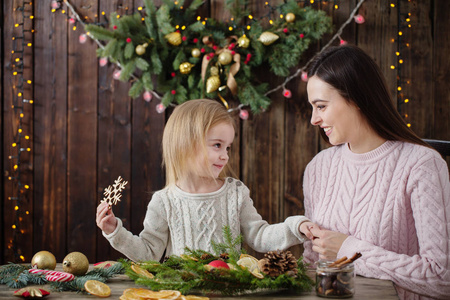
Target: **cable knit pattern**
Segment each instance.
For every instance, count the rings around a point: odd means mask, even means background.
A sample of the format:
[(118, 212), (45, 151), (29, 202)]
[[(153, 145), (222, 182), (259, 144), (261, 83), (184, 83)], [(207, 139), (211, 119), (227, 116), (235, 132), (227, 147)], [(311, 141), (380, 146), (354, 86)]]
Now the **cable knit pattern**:
[(103, 233), (115, 249), (121, 252), (130, 259), (136, 261), (159, 260), (165, 255), (183, 255), (185, 247), (213, 252), (211, 241), (223, 242), (223, 226), (229, 226), (234, 237), (243, 234), (245, 242), (256, 251), (263, 252), (274, 250), (284, 250), (294, 245), (302, 243), (306, 237), (299, 232), (300, 223), (309, 219), (303, 216), (293, 216), (288, 218), (282, 223), (270, 225), (257, 213), (249, 194), (249, 190), (241, 181), (231, 178), (227, 178), (224, 184), (218, 191), (204, 194), (191, 194), (183, 191), (175, 186), (155, 192), (148, 206), (144, 222), (144, 229), (137, 237), (123, 227), (122, 222), (118, 218), (118, 225), (114, 232), (108, 235)]
[[(391, 280), (395, 283), (399, 297), (403, 299), (450, 299), (450, 273), (449, 269), (450, 251), (450, 187), (448, 167), (446, 163), (437, 152), (426, 147), (395, 141), (388, 141), (376, 149), (366, 154), (355, 154), (350, 151), (347, 144), (329, 148), (318, 154), (306, 167), (304, 179), (304, 192), (306, 216), (324, 228), (348, 234), (337, 256), (351, 256), (356, 252), (362, 252), (362, 257), (355, 262), (357, 274), (364, 276)], [(313, 262), (319, 258), (312, 250), (311, 242), (305, 242), (305, 261)]]

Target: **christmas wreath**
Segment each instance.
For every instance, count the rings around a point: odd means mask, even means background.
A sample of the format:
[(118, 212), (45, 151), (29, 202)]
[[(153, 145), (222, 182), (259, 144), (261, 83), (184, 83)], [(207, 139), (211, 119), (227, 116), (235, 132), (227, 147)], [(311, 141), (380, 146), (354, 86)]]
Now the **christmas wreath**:
[[(163, 4), (158, 9), (151, 0), (144, 0), (145, 8), (132, 15), (119, 16), (116, 12), (110, 15), (108, 28), (100, 25), (90, 24), (85, 27), (89, 36), (95, 39), (107, 42), (104, 47), (101, 43), (97, 53), (103, 60), (108, 59), (122, 67), (114, 76), (123, 81), (133, 81), (128, 94), (132, 97), (137, 97), (143, 94), (149, 100), (155, 95), (160, 98), (164, 107), (198, 98), (219, 98), (226, 103), (224, 97), (235, 97), (244, 105), (248, 105), (256, 113), (264, 110), (270, 105), (270, 100), (267, 96), (268, 84), (259, 82), (255, 77), (255, 68), (262, 66), (268, 67), (275, 76), (288, 76), (292, 67), (298, 65), (301, 56), (311, 43), (321, 38), (323, 34), (331, 30), (331, 19), (322, 11), (307, 7), (302, 7), (294, 0), (288, 0), (274, 8), (266, 2), (269, 12), (264, 18), (258, 19), (253, 18), (246, 8), (246, 0), (225, 1), (226, 8), (233, 16), (229, 22), (225, 22), (197, 16), (196, 11), (202, 4), (203, 0), (194, 0), (188, 7), (184, 7), (184, 1), (162, 0)], [(270, 23), (268, 29), (262, 24)]]

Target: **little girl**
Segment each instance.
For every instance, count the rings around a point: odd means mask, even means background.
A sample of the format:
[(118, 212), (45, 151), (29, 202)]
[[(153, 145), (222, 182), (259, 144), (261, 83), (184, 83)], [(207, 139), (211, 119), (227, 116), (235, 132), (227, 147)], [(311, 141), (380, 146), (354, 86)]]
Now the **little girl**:
[(112, 246), (133, 261), (160, 260), (165, 252), (166, 256), (183, 254), (185, 247), (195, 250), (213, 251), (211, 241), (223, 243), (223, 227), (228, 225), (234, 237), (242, 234), (246, 243), (256, 251), (265, 252), (278, 249), (283, 250), (304, 241), (305, 237), (312, 238), (310, 230), (314, 225), (304, 216), (290, 216), (282, 223), (270, 225), (257, 213), (249, 194), (249, 189), (239, 180), (226, 176), (229, 172), (227, 165), (229, 159), (228, 152), (235, 137), (234, 120), (224, 107), (216, 101), (202, 99), (188, 101), (176, 107), (165, 127), (163, 135), (163, 158), (166, 174), (166, 187), (154, 193), (148, 205), (143, 231), (137, 236), (124, 228), (120, 219), (116, 218), (107, 203), (103, 202), (97, 207), (96, 223)]

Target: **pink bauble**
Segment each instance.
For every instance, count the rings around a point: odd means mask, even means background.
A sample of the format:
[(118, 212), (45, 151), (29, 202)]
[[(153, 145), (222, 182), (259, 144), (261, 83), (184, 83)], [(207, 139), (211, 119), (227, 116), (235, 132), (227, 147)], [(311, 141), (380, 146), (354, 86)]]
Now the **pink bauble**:
[(51, 5), (52, 9), (56, 9), (60, 8), (60, 3), (57, 1), (55, 0), (51, 2)]
[(153, 96), (151, 92), (149, 91), (145, 91), (143, 95), (143, 99), (148, 102), (150, 102), (151, 101)]
[(359, 14), (355, 16), (354, 15), (354, 19), (357, 24), (361, 24), (365, 22), (365, 18), (361, 15)]
[(242, 109), (241, 111), (240, 109), (239, 117), (244, 120), (247, 120), (249, 116), (249, 112), (246, 110)]
[(117, 80), (119, 80), (121, 75), (121, 71), (120, 70), (116, 70), (113, 74), (113, 78)]
[(99, 64), (102, 68), (104, 66), (108, 63), (108, 59), (105, 57), (103, 57), (99, 59)]
[(162, 103), (158, 104), (156, 107), (156, 111), (159, 113), (163, 113), (165, 110), (166, 109)]
[(215, 268), (222, 268), (229, 269), (229, 267), (227, 263), (223, 261), (219, 260), (213, 260), (215, 261), (211, 261), (208, 265)]
[(301, 79), (302, 81), (307, 82), (308, 80), (307, 72), (303, 71), (302, 71), (301, 75)]
[(85, 34), (81, 34), (79, 37), (79, 42), (82, 44), (86, 43), (87, 39), (87, 35)]
[(283, 91), (283, 96), (286, 98), (291, 98), (292, 96), (292, 92), (290, 91), (291, 90), (285, 89)]

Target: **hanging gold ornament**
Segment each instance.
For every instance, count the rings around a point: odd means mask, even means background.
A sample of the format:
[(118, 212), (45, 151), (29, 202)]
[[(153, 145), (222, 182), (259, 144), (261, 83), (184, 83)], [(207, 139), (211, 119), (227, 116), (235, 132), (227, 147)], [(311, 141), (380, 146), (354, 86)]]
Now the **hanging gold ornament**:
[(249, 44), (250, 44), (250, 40), (244, 35), (240, 37), (237, 42), (239, 47), (244, 48), (248, 48)]
[(223, 65), (228, 65), (232, 60), (232, 56), (230, 52), (226, 51), (221, 53), (220, 52), (218, 59), (219, 63)]
[(136, 54), (141, 55), (142, 55), (146, 52), (146, 48), (142, 45), (138, 45), (135, 50)]
[(210, 75), (213, 76), (217, 76), (219, 75), (219, 71), (218, 67), (214, 66), (213, 65), (210, 69)]
[(173, 32), (166, 35), (165, 36), (166, 40), (172, 45), (176, 46), (180, 45), (182, 41), (181, 36), (182, 35), (178, 32)]
[(195, 65), (188, 62), (183, 62), (185, 63), (181, 63), (179, 67), (180, 73), (184, 74), (188, 74), (190, 73), (192, 68)]
[(34, 268), (35, 265), (38, 269), (45, 269), (54, 270), (56, 266), (56, 259), (54, 255), (50, 252), (48, 251), (39, 251), (32, 257), (31, 264)]
[(206, 89), (207, 93), (211, 93), (215, 91), (219, 88), (221, 83), (220, 84), (220, 79), (218, 75), (213, 75), (207, 79), (206, 85)]
[(263, 32), (260, 36), (258, 40), (262, 42), (263, 44), (267, 46), (275, 42), (279, 37), (279, 36), (271, 32)]
[(199, 49), (198, 48), (194, 48), (193, 50), (192, 48), (191, 55), (196, 58), (199, 57), (200, 57), (201, 53)]
[(295, 17), (296, 18), (294, 13), (288, 13), (285, 18), (288, 23), (291, 23), (295, 21)]

